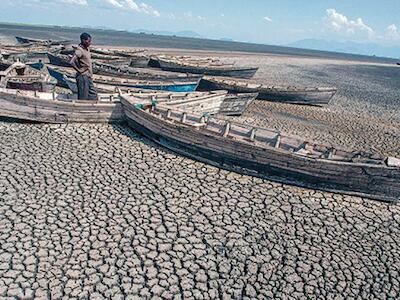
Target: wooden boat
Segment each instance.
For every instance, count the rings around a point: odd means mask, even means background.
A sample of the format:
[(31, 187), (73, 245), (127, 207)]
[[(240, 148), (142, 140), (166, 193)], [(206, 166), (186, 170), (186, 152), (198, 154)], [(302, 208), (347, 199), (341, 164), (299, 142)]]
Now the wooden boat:
[(220, 112), (221, 106), (224, 101), (228, 91), (214, 91), (212, 92), (173, 93), (134, 93), (122, 94), (121, 97), (132, 103), (141, 104), (145, 105), (162, 103), (164, 106), (182, 110), (194, 113), (199, 113), (216, 114)]
[(116, 66), (112, 64), (101, 62), (93, 62), (93, 70), (95, 74), (109, 76), (116, 76), (122, 78), (148, 80), (153, 80), (164, 81), (162, 80), (172, 81), (170, 80), (183, 82), (192, 81), (199, 81), (202, 77), (198, 75), (187, 74), (183, 73), (169, 72), (160, 70), (137, 68)]
[(144, 55), (145, 50), (141, 49), (133, 50), (125, 51), (127, 50), (115, 49), (93, 48), (91, 48), (91, 52), (94, 53), (109, 56), (113, 56), (117, 57), (128, 58), (129, 59), (134, 58), (139, 55)]
[[(257, 93), (229, 94), (224, 90), (225, 98), (220, 107), (218, 113), (221, 114), (231, 116), (240, 116), (254, 100), (257, 96)], [(74, 70), (70, 68), (56, 67), (47, 66), (47, 69), (50, 75), (57, 79), (59, 86), (69, 88), (73, 93), (77, 93), (76, 81), (74, 77)], [(125, 92), (130, 91), (145, 93), (151, 93), (152, 89), (144, 89), (142, 88), (103, 84), (98, 81), (94, 80), (96, 88), (99, 92), (106, 93), (112, 93), (119, 89)], [(156, 94), (158, 98), (162, 96), (175, 98), (179, 96), (180, 92), (174, 94), (168, 93), (168, 91), (159, 90)], [(215, 90), (210, 92), (215, 94)], [(95, 79), (98, 76), (94, 75)], [(197, 94), (192, 92), (191, 94)], [(166, 93), (159, 93), (164, 92)]]
[[(91, 57), (94, 63), (106, 63), (118, 67), (128, 67), (132, 61), (128, 58), (122, 58), (118, 56), (111, 56), (94, 53), (91, 53)], [(76, 47), (73, 47), (73, 49), (63, 50), (58, 53), (54, 52), (47, 54), (50, 63), (54, 65), (65, 67), (71, 67), (69, 62), (75, 52)]]
[(23, 44), (29, 44), (46, 45), (50, 46), (59, 45), (66, 45), (71, 43), (71, 41), (69, 40), (62, 40), (58, 41), (48, 40), (37, 39), (20, 37), (19, 36), (15, 36), (16, 39), (18, 43)]
[(65, 75), (71, 76), (75, 76), (75, 72), (74, 69), (70, 68), (62, 67), (53, 67), (48, 65), (41, 62), (37, 62), (35, 63), (29, 63), (28, 65), (34, 68), (43, 72), (46, 72), (51, 76), (57, 80), (57, 85), (64, 88), (69, 88), (68, 84), (65, 79)]
[(68, 123), (72, 122), (107, 123), (120, 122), (124, 121), (124, 115), (118, 94), (99, 94), (99, 101), (82, 100), (76, 101), (76, 95), (41, 92), (25, 91), (0, 88), (0, 116), (9, 117), (25, 120), (52, 123)]
[(315, 189), (354, 195), (387, 201), (398, 201), (400, 197), (400, 159), (340, 149), (305, 141), (300, 138), (287, 135), (272, 130), (252, 127), (248, 125), (233, 123), (211, 117), (179, 111), (174, 111), (170, 108), (160, 105), (139, 106), (132, 102), (122, 98), (122, 102), (127, 120), (131, 127), (155, 142), (178, 153), (206, 163), (237, 172), (269, 179), (276, 181)]
[(259, 68), (254, 68), (250, 67), (246, 68), (240, 67), (235, 67), (231, 65), (227, 65), (219, 63), (206, 63), (202, 62), (198, 63), (188, 60), (182, 60), (170, 59), (159, 57), (157, 59), (160, 66), (163, 70), (176, 72), (200, 74), (218, 76), (222, 76), (242, 78), (252, 78)]
[[(116, 86), (127, 89), (131, 88), (142, 89), (155, 90), (175, 92), (194, 92), (198, 85), (199, 81), (189, 81), (187, 82), (171, 81), (162, 80), (164, 81), (151, 80), (137, 80), (107, 76), (99, 75), (94, 74), (93, 77), (93, 82), (95, 86), (104, 90), (110, 89), (114, 90)], [(75, 93), (77, 93), (76, 81), (75, 78), (66, 75), (64, 79), (70, 89)]]
[(332, 87), (324, 87), (308, 88), (294, 87), (272, 86), (249, 81), (239, 80), (234, 80), (226, 78), (207, 77), (203, 77), (199, 85), (198, 90), (202, 91), (213, 90), (227, 90), (233, 93), (246, 93), (257, 92), (258, 96), (257, 99), (279, 102), (308, 105), (323, 106), (328, 104), (337, 91), (337, 89)]
[(14, 89), (29, 90), (45, 92), (52, 91), (56, 87), (57, 82), (54, 78), (47, 74), (39, 71), (23, 63), (17, 62), (9, 66), (6, 64), (0, 64), (0, 86), (9, 88)]
[(140, 105), (150, 105), (156, 103), (162, 103), (170, 107), (178, 107), (193, 112), (205, 113), (210, 114), (217, 113), (227, 91), (205, 92), (181, 93), (137, 92), (123, 93), (119, 91), (116, 93), (100, 93), (97, 101), (89, 100), (77, 100), (76, 95), (68, 94), (14, 90), (4, 88), (0, 88), (0, 116), (9, 117), (25, 120), (52, 123), (67, 123), (76, 122), (105, 123), (124, 122), (124, 115), (120, 101), (123, 97), (133, 103)]
[(50, 64), (57, 66), (66, 67), (72, 67), (70, 63), (69, 62), (69, 56), (67, 55), (51, 53), (47, 53), (47, 54)]
[(231, 116), (238, 116), (242, 115), (250, 104), (257, 98), (258, 94), (256, 93), (242, 93), (240, 94), (228, 94), (225, 98), (220, 108), (219, 113), (219, 114)]

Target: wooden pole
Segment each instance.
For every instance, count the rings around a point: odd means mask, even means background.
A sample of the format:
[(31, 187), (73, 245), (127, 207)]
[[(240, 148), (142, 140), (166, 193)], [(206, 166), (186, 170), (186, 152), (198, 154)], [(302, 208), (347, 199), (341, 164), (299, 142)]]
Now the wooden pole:
[(250, 132), (250, 141), (254, 141), (255, 139), (256, 129), (253, 127)]
[(281, 139), (281, 136), (279, 132), (276, 137), (275, 145), (274, 146), (275, 148), (279, 148)]
[(183, 115), (182, 113), (181, 122), (184, 123), (186, 122), (187, 115), (184, 111)]
[(225, 126), (224, 132), (223, 133), (223, 137), (227, 137), (229, 134), (230, 129), (231, 125), (230, 121), (229, 123), (228, 121)]

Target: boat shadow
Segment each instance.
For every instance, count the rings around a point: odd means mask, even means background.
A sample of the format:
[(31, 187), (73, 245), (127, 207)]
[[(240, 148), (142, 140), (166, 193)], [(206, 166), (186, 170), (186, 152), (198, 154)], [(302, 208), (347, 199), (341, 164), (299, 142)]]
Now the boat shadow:
[(37, 121), (26, 120), (10, 117), (8, 117), (0, 116), (0, 123), (7, 123), (12, 124), (10, 123), (27, 124), (41, 124), (41, 122)]

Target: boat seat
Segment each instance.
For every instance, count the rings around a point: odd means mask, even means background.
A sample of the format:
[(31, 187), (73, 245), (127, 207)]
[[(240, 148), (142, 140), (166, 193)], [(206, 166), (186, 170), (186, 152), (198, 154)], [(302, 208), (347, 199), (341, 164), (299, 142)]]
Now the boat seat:
[(395, 157), (388, 157), (386, 161), (386, 164), (390, 167), (400, 167), (400, 159)]
[(207, 123), (193, 123), (189, 125), (197, 128), (199, 128), (207, 126)]

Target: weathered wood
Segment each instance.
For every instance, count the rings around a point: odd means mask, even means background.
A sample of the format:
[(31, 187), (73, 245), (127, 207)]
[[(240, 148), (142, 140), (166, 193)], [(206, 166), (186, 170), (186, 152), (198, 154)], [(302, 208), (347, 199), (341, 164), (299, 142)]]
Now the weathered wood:
[[(155, 92), (151, 93), (131, 93), (122, 95), (122, 97), (129, 101), (137, 103), (155, 103), (156, 105), (161, 104), (176, 109), (189, 112), (215, 114), (220, 112), (220, 108), (227, 94), (227, 91), (219, 91), (215, 92), (207, 92), (209, 93), (196, 92), (184, 94), (180, 93), (159, 93)], [(167, 110), (166, 114), (168, 114)]]
[(218, 64), (207, 63), (201, 62), (196, 64), (192, 61), (184, 60), (180, 59), (171, 59), (160, 57), (156, 58), (161, 69), (168, 71), (186, 73), (200, 74), (216, 76), (222, 76), (242, 78), (252, 78), (259, 68), (247, 67), (235, 67), (230, 65)]
[[(25, 120), (54, 123), (71, 122), (119, 122), (123, 121), (124, 117), (120, 102), (121, 98), (124, 97), (137, 104), (150, 105), (157, 106), (160, 102), (171, 107), (178, 107), (189, 112), (196, 112), (213, 114), (218, 112), (227, 91), (207, 92), (196, 92), (185, 94), (177, 93), (171, 98), (171, 93), (158, 93), (154, 92), (125, 94), (121, 91), (113, 94), (99, 94), (99, 101), (80, 100), (76, 101), (76, 95), (60, 94), (54, 92), (50, 93), (46, 93), (34, 91), (28, 91), (12, 90), (4, 88), (0, 88), (0, 116), (12, 117)], [(58, 116), (65, 116), (62, 118)]]
[(18, 62), (12, 64), (6, 69), (4, 71), (0, 71), (0, 82), (1, 86), (13, 89), (29, 90), (46, 92), (51, 91), (56, 87), (57, 81), (52, 77), (48, 74), (37, 70), (25, 64)]
[(240, 94), (230, 94), (226, 96), (224, 101), (221, 106), (219, 113), (223, 115), (232, 116), (239, 116), (243, 114), (246, 110), (249, 105), (255, 100), (258, 94), (256, 93), (242, 93)]
[[(248, 137), (253, 128), (243, 124), (231, 123), (229, 135), (225, 136), (220, 133), (224, 131), (225, 121), (210, 117), (207, 127), (200, 128), (196, 125), (200, 116), (187, 113), (185, 125), (178, 122), (181, 113), (172, 111), (169, 119), (164, 118), (167, 109), (160, 105), (151, 113), (134, 106), (123, 98), (122, 102), (128, 122), (134, 129), (147, 136), (156, 142), (177, 152), (201, 161), (239, 172), (287, 183), (318, 189), (363, 196), (388, 201), (398, 201), (400, 197), (400, 166), (389, 166), (384, 161), (393, 161), (377, 154), (373, 154), (337, 149), (333, 152), (331, 159), (325, 158), (325, 154), (331, 147), (310, 142), (307, 146), (302, 139), (293, 136), (281, 134), (279, 146), (275, 149), (277, 132), (263, 128), (257, 128), (257, 134), (252, 142)], [(295, 152), (304, 146), (306, 151)], [(358, 160), (354, 160), (358, 153), (362, 157)]]
[[(109, 95), (99, 95), (101, 100), (95, 101), (75, 101), (72, 95), (23, 91), (0, 88), (0, 116), (11, 117), (26, 120), (53, 123), (78, 122), (97, 122), (104, 123), (123, 122), (124, 116), (120, 101), (110, 101)], [(115, 94), (115, 98), (119, 97)]]
[(316, 87), (311, 88), (275, 86), (271, 86), (240, 80), (234, 80), (225, 78), (207, 77), (203, 77), (200, 82), (198, 88), (199, 91), (215, 90), (227, 90), (231, 93), (258, 93), (257, 99), (270, 101), (296, 104), (300, 104), (320, 106), (328, 105), (330, 101), (338, 89), (331, 87)]

